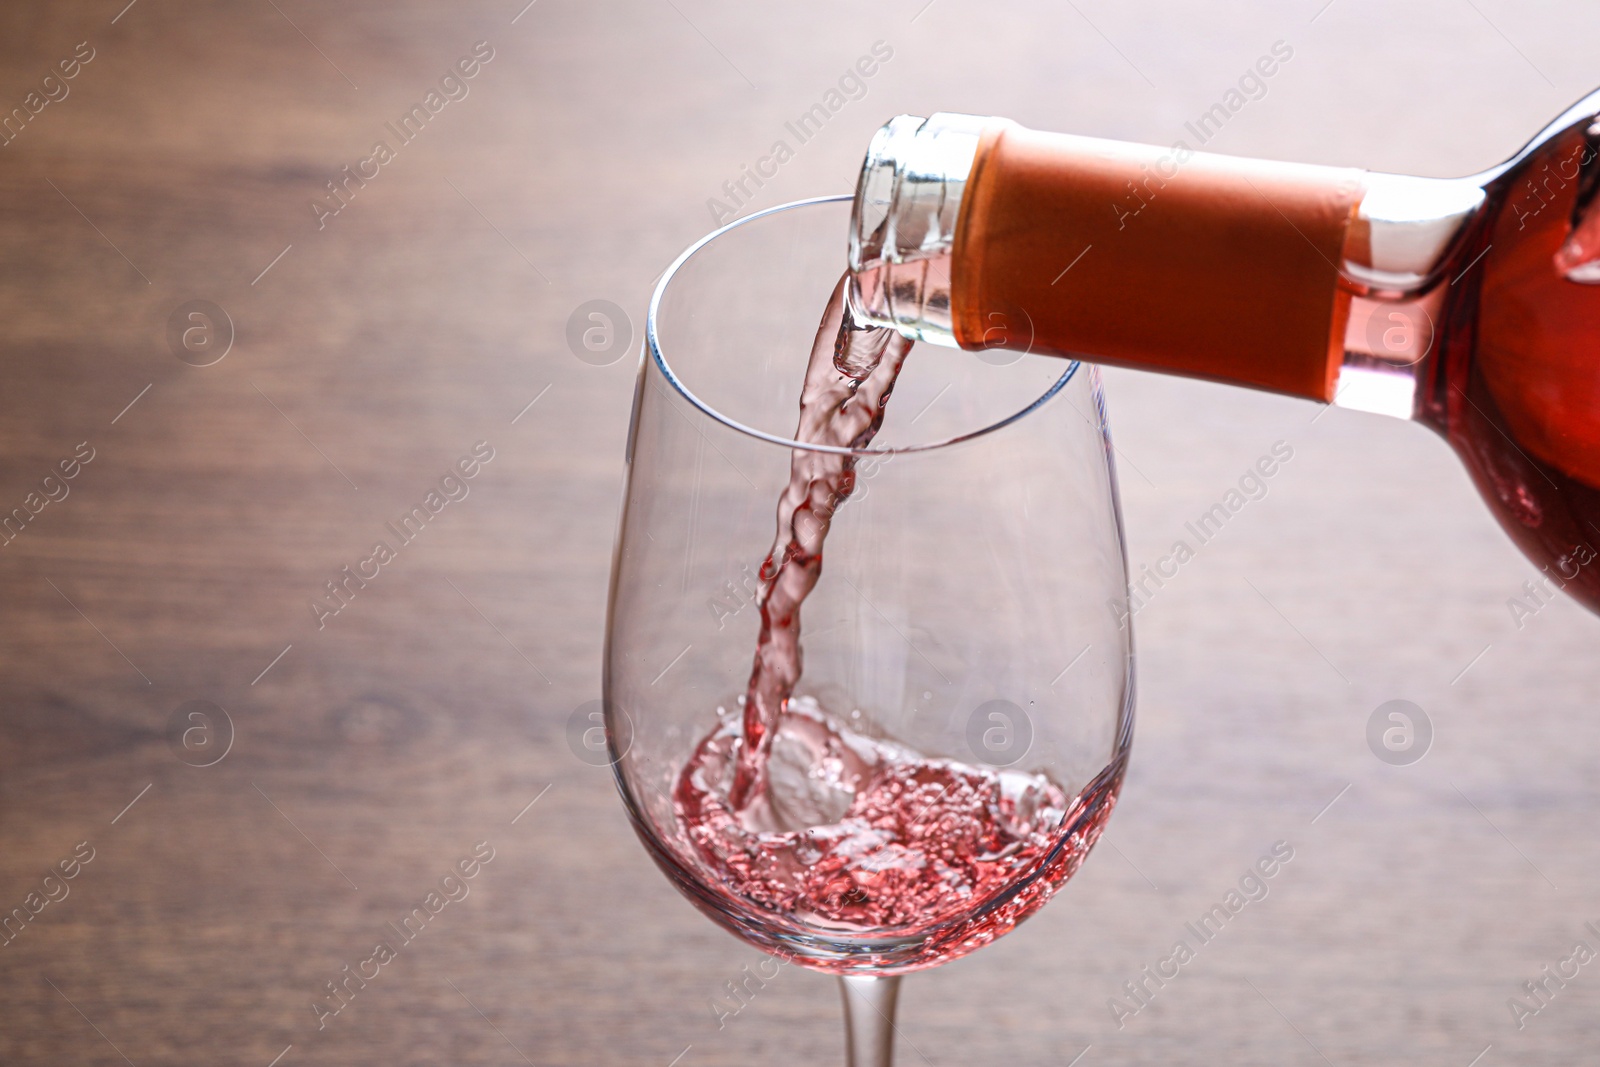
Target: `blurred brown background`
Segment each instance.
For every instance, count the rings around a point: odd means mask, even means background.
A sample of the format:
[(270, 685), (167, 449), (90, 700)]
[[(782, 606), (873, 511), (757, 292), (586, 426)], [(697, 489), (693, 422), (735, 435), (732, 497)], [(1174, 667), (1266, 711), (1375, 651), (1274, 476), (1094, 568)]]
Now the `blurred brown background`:
[[(1280, 40), (1294, 55), (1208, 148), (1444, 176), (1490, 165), (1599, 80), (1592, 5), (1481, 0), (986, 5), (970, 0), (771, 6), (680, 0), (344, 4), (98, 0), (0, 7), (0, 112), (22, 107), (0, 152), (0, 507), (39, 511), (1, 550), (0, 910), (39, 911), (0, 951), (0, 1062), (11, 1064), (814, 1064), (843, 1059), (833, 982), (788, 968), (719, 1029), (712, 1003), (756, 956), (679, 900), (631, 837), (608, 776), (568, 748), (568, 716), (597, 695), (605, 590), (641, 311), (655, 275), (714, 219), (709, 204), (880, 40), (893, 54), (752, 200), (755, 206), (848, 189), (870, 131), (896, 112), (996, 112), (1039, 127), (1170, 144)], [(1563, 601), (1516, 625), (1506, 603), (1534, 573), (1499, 532), (1446, 447), (1415, 426), (1215, 386), (1108, 373), (1133, 565), (1152, 562), (1278, 440), (1295, 454), (1255, 501), (1140, 612), (1140, 720), (1132, 774), (1104, 844), (1071, 887), (1016, 937), (906, 985), (899, 1061), (906, 1064), (1570, 1064), (1600, 1032), (1600, 962), (1584, 968), (1519, 1030), (1506, 1002), (1600, 925), (1595, 620)], [(1106, 1005), (1280, 839), (1295, 853), (1270, 888), (1120, 1030)], [(309, 604), (481, 440), (495, 458), (321, 630)], [(495, 858), (320, 1031), (314, 1002), (484, 840)], [(330, 217), (311, 208), (409, 111), (483, 40), (475, 74)], [(1368, 717), (1389, 699), (1413, 700), (1432, 721), (1432, 751), (1411, 766), (1386, 765), (1367, 746)], [(579, 360), (565, 338), (569, 315), (587, 300), (611, 300), (633, 316), (610, 352)], [(196, 299), (222, 308), (234, 336), (223, 360), (201, 368), (229, 331), (213, 311), (185, 349), (168, 320)], [(67, 483), (42, 480), (85, 441), (95, 457)], [(69, 883), (44, 877), (83, 841), (94, 854)]]

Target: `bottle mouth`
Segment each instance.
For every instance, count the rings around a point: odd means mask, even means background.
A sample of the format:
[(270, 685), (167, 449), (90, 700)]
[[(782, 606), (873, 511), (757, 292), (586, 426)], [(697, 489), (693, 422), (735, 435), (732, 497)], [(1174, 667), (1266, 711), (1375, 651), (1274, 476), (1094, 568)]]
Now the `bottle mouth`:
[(850, 307), (857, 320), (871, 325), (892, 328), (913, 339), (950, 347), (959, 347), (954, 337), (951, 306), (951, 265), (962, 200), (987, 118), (940, 112), (926, 119), (909, 115), (896, 116), (878, 130), (870, 142), (857, 185), (849, 230)]
[[(643, 359), (654, 366), (671, 389), (700, 412), (724, 427), (786, 449), (860, 456), (880, 456), (926, 452), (981, 438), (1020, 421), (1063, 391), (1083, 367), (1078, 360), (1065, 360), (1059, 374), (1044, 365), (992, 365), (968, 353), (948, 353), (951, 366), (982, 377), (971, 378), (971, 384), (1000, 381), (990, 375), (1006, 375), (1007, 387), (997, 392), (971, 422), (947, 427), (951, 432), (929, 435), (929, 439), (856, 448), (800, 442), (783, 433), (771, 432), (751, 424), (751, 419), (730, 414), (738, 405), (724, 405), (699, 394), (684, 381), (683, 367), (675, 367), (667, 354), (675, 342), (662, 339), (663, 319), (672, 317), (663, 306), (669, 291), (699, 257), (728, 246), (727, 239), (748, 227), (759, 228), (762, 222), (797, 213), (816, 213), (830, 206), (841, 208), (853, 199), (848, 194), (794, 201), (749, 214), (701, 237), (682, 252), (664, 272), (651, 297), (646, 322)], [(685, 366), (695, 378), (695, 358), (692, 352)], [(815, 289), (818, 311), (827, 288)], [(791, 291), (795, 284), (787, 276), (777, 282)], [(771, 258), (751, 255), (751, 268)], [(953, 381), (952, 396), (963, 392), (961, 381)], [(843, 222), (842, 212), (835, 213), (834, 228)], [(1047, 371), (1042, 393), (1038, 372)], [(1091, 368), (1091, 389), (1098, 391)], [(716, 394), (714, 373), (708, 380)], [(784, 417), (790, 417), (791, 408), (783, 407)]]

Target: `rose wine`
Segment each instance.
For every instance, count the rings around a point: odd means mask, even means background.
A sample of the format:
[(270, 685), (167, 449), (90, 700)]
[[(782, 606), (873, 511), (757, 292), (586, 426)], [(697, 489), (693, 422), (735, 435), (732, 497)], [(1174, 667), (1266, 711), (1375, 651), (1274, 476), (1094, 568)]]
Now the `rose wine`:
[[(1116, 775), (1103, 773), (1080, 797), (1069, 798), (1045, 775), (970, 766), (953, 760), (928, 758), (901, 744), (855, 731), (832, 717), (810, 696), (791, 696), (766, 734), (761, 759), (763, 800), (740, 811), (730, 802), (731, 784), (745, 739), (740, 716), (727, 714), (721, 726), (701, 742), (679, 778), (675, 799), (681, 832), (736, 906), (754, 905), (800, 929), (880, 940), (925, 939), (900, 971), (935, 966), (987, 944), (1042, 906), (1078, 868), (1100, 834), (1113, 806)], [(810, 960), (808, 966), (849, 971), (849, 960)]]
[(1444, 435), (1463, 460), (1500, 524), (1552, 581), (1596, 611), (1600, 606), (1600, 359), (1600, 122), (1600, 93), (1562, 114), (1508, 162), (1468, 179), (1433, 179), (1210, 155), (1182, 141), (1166, 149), (1028, 130), (1007, 121), (956, 115), (895, 118), (874, 138), (859, 180), (849, 244), (852, 310), (859, 320), (935, 343), (970, 349), (1005, 347), (1200, 377), (1421, 421)]
[(1442, 433), (1462, 459), (1503, 528), (1552, 581), (1593, 610), (1600, 610), (1600, 488), (1600, 286), (1600, 205), (1593, 200), (1600, 183), (1600, 130), (1587, 121), (1554, 136), (1496, 182), (1496, 196), (1461, 244), (1456, 259), (1477, 264), (1451, 291), (1442, 309), (1438, 348), (1422, 366), (1415, 418)]
[[(803, 604), (822, 576), (824, 545), (836, 512), (854, 491), (855, 455), (795, 448), (777, 508), (777, 537), (759, 572), (759, 630), (750, 680), (735, 709), (719, 708), (719, 724), (698, 745), (677, 779), (674, 801), (680, 849), (699, 861), (720, 907), (759, 912), (792, 935), (819, 934), (888, 946), (871, 963), (878, 974), (930, 967), (990, 942), (1040, 907), (1079, 866), (1109, 817), (1120, 775), (1106, 770), (1080, 796), (1070, 797), (1046, 775), (981, 767), (927, 755), (873, 732), (860, 708), (843, 717), (796, 689), (802, 681), (801, 615)], [(845, 448), (865, 448), (881, 428), (894, 385), (912, 342), (891, 329), (859, 326), (851, 316), (842, 279), (829, 300), (807, 368), (796, 441)], [(832, 954), (803, 957), (808, 966), (846, 973), (863, 962)]]
[[(745, 701), (743, 746), (732, 786), (731, 802), (740, 810), (759, 801), (762, 761), (770, 731), (801, 674), (800, 613), (802, 604), (821, 574), (823, 545), (836, 510), (854, 490), (856, 461), (853, 454), (795, 449), (791, 462), (791, 476), (777, 503), (777, 540), (759, 570), (760, 627), (754, 663)], [(842, 278), (828, 301), (808, 365), (802, 390), (796, 441), (840, 448), (865, 448), (879, 431), (898, 373), (912, 342), (885, 328), (858, 326), (850, 316)]]

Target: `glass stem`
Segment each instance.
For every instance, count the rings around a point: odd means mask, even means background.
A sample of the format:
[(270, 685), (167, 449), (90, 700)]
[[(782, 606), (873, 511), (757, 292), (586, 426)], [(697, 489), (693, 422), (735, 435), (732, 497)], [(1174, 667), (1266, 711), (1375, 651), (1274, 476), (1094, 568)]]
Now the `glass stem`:
[(900, 975), (887, 977), (865, 976), (840, 976), (840, 982), (845, 1014), (847, 1050), (847, 1067), (892, 1067), (894, 1026), (894, 1019), (900, 985)]

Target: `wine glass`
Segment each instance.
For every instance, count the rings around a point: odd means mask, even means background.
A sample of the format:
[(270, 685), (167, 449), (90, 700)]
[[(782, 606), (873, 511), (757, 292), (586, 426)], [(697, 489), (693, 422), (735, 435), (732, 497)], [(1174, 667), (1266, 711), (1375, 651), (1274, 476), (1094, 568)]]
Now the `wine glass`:
[[(621, 796), (641, 840), (672, 883), (710, 918), (762, 950), (842, 978), (852, 1067), (888, 1067), (899, 975), (953, 960), (1001, 936), (1042, 905), (1080, 865), (1110, 815), (1126, 764), (1133, 720), (1133, 662), (1120, 512), (1098, 376), (1093, 366), (1006, 351), (971, 353), (919, 343), (905, 358), (877, 438), (855, 446), (802, 445), (792, 438), (823, 301), (839, 277), (851, 198), (800, 201), (748, 216), (693, 244), (664, 274), (651, 303), (627, 447), (628, 477), (611, 584), (603, 689), (608, 740)], [(849, 474), (833, 501), (822, 570), (800, 614), (803, 669), (781, 716), (768, 724), (757, 794), (746, 806), (731, 800), (746, 741), (746, 695), (763, 620), (764, 561), (775, 542), (779, 498), (801, 462), (826, 456)]]

